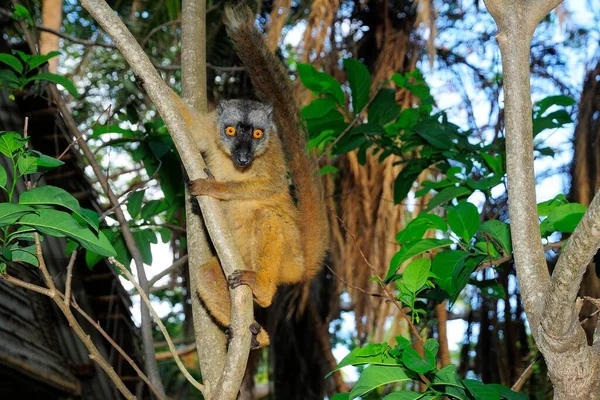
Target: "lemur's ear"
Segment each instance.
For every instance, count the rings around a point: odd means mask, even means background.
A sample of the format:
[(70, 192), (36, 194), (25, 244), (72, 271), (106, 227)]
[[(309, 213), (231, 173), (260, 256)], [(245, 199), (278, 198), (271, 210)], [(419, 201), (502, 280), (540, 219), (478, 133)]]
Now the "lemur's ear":
[(226, 100), (220, 100), (218, 104), (217, 102), (216, 109), (217, 115), (221, 115), (224, 109), (227, 105), (228, 101)]
[(270, 116), (271, 116), (273, 112), (273, 105), (268, 103), (264, 105), (265, 107), (265, 111), (269, 117)]

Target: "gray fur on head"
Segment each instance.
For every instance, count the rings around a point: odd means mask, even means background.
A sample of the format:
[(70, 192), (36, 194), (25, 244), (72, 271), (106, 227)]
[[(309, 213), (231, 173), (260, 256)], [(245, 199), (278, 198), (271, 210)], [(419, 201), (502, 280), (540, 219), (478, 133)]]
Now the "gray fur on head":
[[(223, 100), (218, 103), (216, 108), (217, 114), (217, 123), (219, 139), (218, 142), (223, 150), (232, 157), (232, 161), (238, 166), (244, 168), (250, 165), (253, 159), (260, 156), (266, 149), (268, 141), (273, 139), (275, 132), (275, 125), (272, 117), (273, 107), (256, 101), (235, 99), (237, 100)], [(226, 128), (230, 126), (234, 127), (236, 131), (235, 135), (231, 136), (226, 134)], [(257, 139), (253, 137), (253, 132), (257, 129), (262, 130), (263, 134), (261, 138)]]

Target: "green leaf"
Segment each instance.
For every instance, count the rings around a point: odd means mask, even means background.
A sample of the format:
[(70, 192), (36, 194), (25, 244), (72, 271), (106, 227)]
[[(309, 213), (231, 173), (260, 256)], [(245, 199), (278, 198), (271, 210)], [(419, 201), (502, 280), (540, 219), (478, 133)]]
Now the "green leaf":
[(421, 356), (411, 347), (406, 347), (402, 353), (402, 361), (405, 367), (415, 372), (420, 373), (426, 373), (434, 369), (435, 369), (435, 356), (428, 350), (424, 350), (425, 355), (425, 359), (421, 358)]
[(348, 393), (337, 393), (339, 394), (335, 394), (331, 399), (332, 400), (349, 400), (349, 398), (350, 394)]
[(402, 276), (402, 281), (408, 290), (413, 293), (416, 293), (426, 284), (431, 266), (431, 261), (427, 258), (422, 258), (413, 261), (406, 266)]
[(396, 93), (395, 89), (382, 89), (375, 97), (368, 108), (368, 122), (383, 125), (385, 125), (397, 118), (400, 114), (401, 109), (400, 105), (396, 103), (395, 97)]
[(410, 379), (404, 370), (398, 366), (387, 366), (373, 365), (366, 368), (362, 373), (359, 379), (350, 393), (350, 400), (364, 395), (377, 387), (396, 382), (405, 382), (410, 381)]
[(354, 127), (349, 131), (349, 135), (352, 136), (356, 135), (361, 134), (372, 136), (381, 135), (385, 135), (386, 131), (384, 127), (378, 124), (367, 122), (368, 123), (361, 124)]
[(153, 257), (151, 250), (151, 242), (146, 239), (148, 239), (144, 230), (138, 230), (133, 232), (132, 232), (135, 240), (142, 256), (143, 262), (148, 265), (152, 265)]
[(419, 158), (405, 166), (397, 176), (394, 182), (394, 204), (398, 204), (404, 200), (413, 186), (415, 180), (426, 168), (430, 166), (432, 162), (426, 158)]
[(444, 128), (444, 126), (437, 121), (432, 119), (428, 119), (417, 123), (413, 130), (424, 139), (432, 146), (438, 149), (447, 150), (452, 147), (452, 138)]
[(448, 224), (452, 231), (469, 244), (470, 240), (477, 231), (480, 224), (480, 216), (476, 206), (468, 202), (462, 202), (453, 207), (447, 207), (447, 216)]
[(498, 384), (487, 384), (486, 386), (496, 389), (500, 394), (503, 399), (510, 400), (529, 400), (529, 396), (526, 394), (520, 392), (516, 392), (505, 386)]
[(550, 212), (559, 206), (565, 204), (569, 203), (564, 194), (559, 194), (552, 199), (542, 202), (537, 205), (538, 216), (542, 217), (543, 216), (548, 216)]
[(478, 153), (483, 159), (493, 173), (499, 176), (503, 176), (504, 172), (503, 163), (503, 157), (497, 154), (493, 155), (485, 151), (482, 151)]
[(302, 108), (301, 112), (302, 116), (306, 119), (316, 119), (324, 117), (333, 109), (335, 109), (336, 105), (334, 98), (330, 97), (324, 97), (315, 99), (308, 105)]
[(340, 361), (336, 368), (327, 374), (326, 378), (330, 376), (334, 372), (346, 366), (352, 365), (356, 366), (357, 365), (371, 364), (376, 365), (398, 365), (395, 358), (388, 355), (389, 345), (386, 343), (378, 343), (376, 344), (368, 344), (360, 348), (356, 348)]
[(490, 236), (493, 240), (501, 246), (505, 254), (512, 254), (512, 247), (510, 231), (509, 225), (501, 221), (497, 220), (489, 220), (480, 225), (479, 232), (482, 234), (486, 234)]
[(404, 390), (400, 391), (394, 392), (384, 397), (383, 400), (415, 400), (419, 399), (422, 395), (423, 394), (419, 392), (409, 391), (405, 391)]
[(8, 177), (6, 172), (4, 168), (0, 164), (0, 186), (6, 188), (7, 183), (8, 181)]
[(321, 176), (332, 173), (336, 173), (340, 170), (339, 169), (333, 166), (329, 165), (324, 165), (326, 166), (321, 167), (319, 171), (319, 173)]
[(159, 214), (167, 209), (167, 203), (163, 200), (149, 200), (143, 207), (141, 211), (141, 215), (142, 219), (146, 220)]
[(448, 229), (446, 223), (440, 216), (433, 214), (422, 214), (413, 220), (400, 232), (396, 236), (396, 240), (401, 244), (421, 239), (427, 230), (433, 229), (440, 230), (444, 232)]
[(22, 78), (17, 77), (13, 71), (8, 69), (2, 69), (0, 72), (0, 84), (3, 83), (7, 86), (12, 89), (21, 89), (24, 83)]
[(28, 205), (51, 205), (65, 207), (73, 212), (97, 231), (98, 229), (98, 223), (93, 221), (86, 212), (83, 212), (77, 200), (72, 195), (61, 188), (49, 185), (41, 186), (22, 193), (19, 198), (19, 204)]
[(431, 384), (432, 387), (444, 386), (444, 391), (455, 398), (460, 399), (468, 399), (468, 397), (461, 380), (457, 372), (457, 367), (451, 364), (446, 366), (435, 372), (435, 374)]
[(344, 66), (346, 70), (346, 74), (352, 94), (352, 102), (354, 113), (357, 114), (365, 107), (369, 99), (369, 93), (371, 85), (371, 78), (367, 67), (359, 61), (355, 59), (344, 59)]
[(53, 51), (49, 53), (44, 55), (36, 54), (33, 55), (28, 63), (28, 66), (30, 70), (34, 69), (48, 61), (50, 59), (60, 55), (60, 52), (56, 51)]
[(479, 381), (470, 379), (464, 379), (463, 382), (466, 387), (476, 400), (500, 400), (500, 393), (496, 388), (486, 385)]
[(329, 94), (333, 95), (339, 105), (344, 105), (345, 97), (339, 82), (330, 75), (322, 72), (318, 72), (313, 66), (309, 64), (297, 63), (297, 68), (300, 79), (303, 85), (312, 91), (319, 94)]
[(141, 190), (133, 193), (129, 196), (127, 205), (127, 209), (132, 219), (135, 219), (141, 211), (142, 203), (145, 192), (145, 190)]
[(351, 151), (356, 149), (362, 145), (367, 141), (366, 137), (363, 135), (358, 135), (350, 136), (352, 135), (347, 135), (340, 139), (339, 141), (335, 146), (331, 153), (334, 155), (339, 155), (348, 153)]
[(550, 107), (555, 105), (562, 107), (574, 106), (577, 102), (572, 98), (565, 95), (559, 95), (555, 96), (549, 96), (535, 103), (534, 107), (536, 115), (541, 115), (545, 113)]
[(55, 158), (46, 155), (39, 152), (40, 151), (33, 150), (29, 150), (29, 153), (32, 153), (36, 158), (37, 156), (37, 162), (38, 170), (40, 167), (45, 168), (55, 168), (65, 164), (64, 163), (64, 162)]
[(399, 266), (405, 261), (417, 255), (434, 249), (448, 246), (454, 243), (448, 239), (423, 239), (418, 241), (405, 244), (393, 257), (391, 261), (389, 270), (385, 280), (388, 281), (392, 278)]
[(570, 233), (573, 232), (585, 213), (586, 207), (577, 203), (571, 203), (558, 206), (551, 211), (541, 225), (541, 233), (542, 237), (547, 236), (555, 231)]
[(72, 216), (64, 212), (51, 209), (36, 209), (36, 214), (30, 213), (25, 215), (14, 223), (33, 227), (42, 233), (60, 237), (66, 236), (71, 238), (79, 243), (85, 248), (99, 254), (107, 257), (116, 256), (116, 252), (111, 244), (101, 231), (97, 237), (91, 230), (81, 226)]
[(11, 203), (5, 202), (0, 204), (0, 226), (12, 225), (16, 221), (23, 216), (29, 213), (34, 213), (35, 209), (27, 206)]
[(73, 97), (78, 98), (79, 95), (76, 88), (73, 83), (66, 78), (62, 76), (56, 74), (50, 73), (41, 73), (27, 79), (27, 82), (36, 81), (41, 81), (39, 80), (47, 81), (63, 86)]
[(30, 13), (27, 8), (20, 4), (16, 4), (14, 5), (15, 11), (13, 12), (13, 16), (15, 19), (22, 20), (26, 20), (29, 22), (29, 26), (33, 26), (35, 25), (32, 17)]
[(432, 353), (434, 357), (437, 355), (440, 346), (438, 341), (434, 339), (430, 338), (429, 338), (425, 341), (424, 346), (424, 348)]
[(436, 275), (435, 281), (440, 288), (450, 295), (456, 291), (456, 287), (453, 283), (453, 273), (457, 265), (468, 256), (467, 252), (455, 250), (450, 250), (448, 251), (438, 252), (433, 260), (431, 269), (432, 273)]
[(29, 153), (30, 152), (26, 152), (21, 154), (17, 160), (17, 167), (20, 175), (30, 174), (36, 172), (37, 172), (37, 158)]
[(453, 186), (442, 190), (431, 199), (426, 210), (427, 211), (431, 210), (438, 206), (445, 204), (451, 201), (471, 194), (472, 192), (469, 188), (462, 186)]
[(12, 55), (4, 53), (0, 53), (0, 63), (3, 63), (7, 65), (19, 73), (22, 73), (23, 68), (22, 64), (18, 58)]
[(4, 262), (0, 262), (0, 275), (5, 274), (7, 269), (7, 264)]
[(27, 263), (33, 265), (37, 267), (39, 266), (39, 261), (36, 255), (36, 249), (35, 245), (30, 245), (32, 246), (22, 247), (16, 246), (12, 247), (12, 262), (22, 262)]
[(483, 294), (489, 297), (497, 299), (505, 299), (505, 294), (504, 287), (495, 280), (497, 279), (487, 279), (482, 281), (472, 280), (470, 282), (481, 290)]
[(27, 139), (22, 138), (20, 134), (16, 132), (10, 131), (0, 132), (0, 153), (1, 153), (10, 158), (12, 158), (14, 152), (24, 147), (27, 141)]

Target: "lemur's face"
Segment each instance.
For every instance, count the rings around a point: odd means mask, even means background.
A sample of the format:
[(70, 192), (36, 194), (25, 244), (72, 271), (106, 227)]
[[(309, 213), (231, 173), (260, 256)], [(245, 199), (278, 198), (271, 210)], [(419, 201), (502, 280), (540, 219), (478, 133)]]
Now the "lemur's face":
[(274, 124), (272, 118), (272, 106), (249, 100), (227, 100), (219, 102), (217, 106), (217, 122), (219, 138), (218, 142), (223, 150), (229, 155), (236, 166), (243, 169), (251, 165), (254, 159), (259, 156), (265, 151), (267, 144), (274, 132)]

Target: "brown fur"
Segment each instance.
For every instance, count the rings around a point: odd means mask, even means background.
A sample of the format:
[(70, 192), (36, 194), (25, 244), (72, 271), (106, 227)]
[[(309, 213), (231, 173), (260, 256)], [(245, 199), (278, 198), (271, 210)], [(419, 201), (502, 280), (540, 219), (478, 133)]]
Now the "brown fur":
[(306, 268), (303, 280), (309, 280), (320, 270), (329, 242), (329, 233), (328, 220), (323, 197), (323, 187), (318, 172), (316, 160), (307, 153), (306, 134), (299, 119), (299, 111), (293, 96), (293, 92), (287, 72), (279, 60), (269, 51), (264, 39), (255, 26), (252, 11), (245, 5), (241, 4), (234, 7), (226, 7), (225, 12), (225, 23), (228, 33), (232, 40), (237, 53), (249, 73), (256, 92), (262, 100), (273, 105), (275, 119), (296, 190), (296, 194), (300, 216), (299, 223)]
[[(274, 106), (274, 116), (278, 134), (269, 136), (265, 152), (256, 157), (250, 166), (242, 170), (235, 166), (226, 150), (218, 142), (215, 113), (188, 118), (190, 110), (180, 101), (187, 122), (193, 126), (197, 142), (215, 179), (202, 179), (191, 182), (190, 190), (193, 195), (206, 195), (224, 200), (222, 204), (247, 269), (236, 272), (226, 279), (216, 257), (201, 267), (201, 277), (198, 292), (213, 317), (226, 328), (230, 323), (230, 300), (226, 285), (233, 287), (243, 284), (250, 286), (256, 302), (262, 307), (269, 306), (279, 285), (309, 280), (319, 271), (328, 245), (328, 229), (322, 188), (315, 161), (306, 153), (306, 136), (299, 123), (297, 106), (290, 96), (292, 91), (283, 67), (273, 55), (269, 53), (263, 38), (253, 26), (254, 19), (247, 8), (226, 9), (228, 31), (239, 54), (250, 73), (257, 92)], [(288, 187), (284, 149), (296, 189), (298, 207), (294, 206)], [(256, 347), (263, 347), (269, 343), (268, 335), (261, 329)]]

